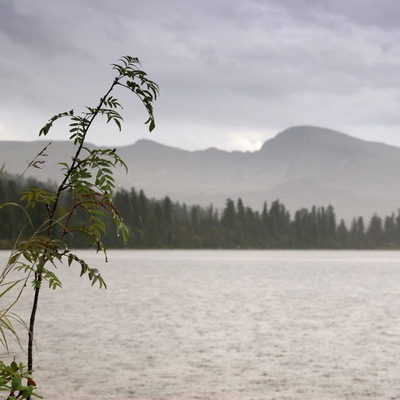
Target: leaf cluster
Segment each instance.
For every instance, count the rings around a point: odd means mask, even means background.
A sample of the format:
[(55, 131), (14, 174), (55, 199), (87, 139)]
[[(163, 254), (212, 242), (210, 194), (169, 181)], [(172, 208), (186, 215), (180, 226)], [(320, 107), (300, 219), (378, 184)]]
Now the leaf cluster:
[[(0, 392), (6, 392), (8, 400), (26, 399), (32, 396), (39, 398), (44, 398), (36, 393), (36, 383), (33, 381), (32, 376), (28, 373), (27, 368), (23, 363), (17, 363), (13, 361), (8, 365), (0, 360)], [(27, 384), (23, 384), (23, 380), (26, 380)], [(0, 395), (4, 399), (6, 398)]]
[(127, 88), (139, 97), (146, 109), (149, 117), (145, 124), (149, 124), (150, 133), (155, 127), (155, 122), (152, 103), (157, 99), (159, 92), (159, 86), (153, 81), (148, 78), (146, 72), (140, 69), (141, 65), (139, 60), (137, 58), (129, 56), (124, 56), (119, 60), (120, 64), (112, 64), (114, 69), (118, 70), (119, 75), (116, 79), (116, 83)]
[(62, 240), (50, 239), (44, 236), (38, 236), (20, 244), (19, 248), (14, 250), (10, 259), (16, 271), (22, 271), (26, 274), (32, 275), (33, 273), (34, 278), (32, 282), (32, 287), (40, 287), (43, 281), (48, 282), (49, 288), (54, 289), (62, 286), (61, 282), (54, 272), (47, 267), (48, 263), (55, 270), (65, 261), (69, 267), (75, 262), (80, 266), (80, 276), (87, 274), (92, 286), (97, 282), (100, 288), (106, 287), (106, 283), (96, 268), (92, 268), (81, 258), (68, 249)]

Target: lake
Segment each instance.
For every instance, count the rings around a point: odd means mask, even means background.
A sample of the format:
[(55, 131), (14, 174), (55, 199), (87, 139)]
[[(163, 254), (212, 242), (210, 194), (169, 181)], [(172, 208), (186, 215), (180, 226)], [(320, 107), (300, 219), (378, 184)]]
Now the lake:
[[(168, 400), (249, 400), (400, 399), (399, 353), (400, 349), (400, 252), (389, 251), (109, 251), (109, 262), (104, 264), (102, 256), (89, 252), (82, 252), (93, 266), (97, 265), (108, 283), (107, 291), (92, 287), (86, 277), (80, 278), (78, 269), (64, 267), (58, 270), (63, 282), (63, 289), (52, 291), (46, 287), (42, 294), (38, 315), (35, 378), (45, 399), (103, 400), (108, 399)], [(26, 295), (19, 309), (22, 314), (30, 307)], [(0, 252), (1, 260), (5, 259), (7, 252)]]

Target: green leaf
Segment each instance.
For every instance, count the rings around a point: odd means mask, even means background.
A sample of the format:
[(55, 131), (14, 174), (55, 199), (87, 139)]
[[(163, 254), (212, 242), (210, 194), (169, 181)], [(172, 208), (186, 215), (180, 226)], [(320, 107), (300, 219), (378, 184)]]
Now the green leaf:
[(23, 399), (27, 399), (28, 397), (32, 396), (32, 393), (34, 388), (33, 386), (29, 386), (25, 388), (21, 388), (22, 393), (22, 397)]
[(19, 389), (20, 388), (22, 384), (22, 380), (20, 375), (18, 374), (16, 374), (12, 379), (11, 386), (12, 384), (12, 389), (15, 391)]
[(19, 369), (18, 365), (14, 360), (10, 365), (11, 368), (13, 372), (17, 372)]
[(118, 119), (114, 119), (114, 121), (116, 124), (119, 130), (120, 132), (121, 130), (121, 124), (119, 120)]

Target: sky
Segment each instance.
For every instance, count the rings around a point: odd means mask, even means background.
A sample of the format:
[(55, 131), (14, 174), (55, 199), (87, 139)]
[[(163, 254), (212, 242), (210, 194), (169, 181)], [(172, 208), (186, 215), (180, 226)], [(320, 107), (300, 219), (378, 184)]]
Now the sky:
[[(285, 129), (299, 125), (310, 125), (328, 128), (362, 139), (400, 146), (400, 1), (395, 0), (81, 0), (0, 0), (0, 140), (36, 140), (41, 127), (55, 114), (72, 109), (77, 113), (85, 110), (85, 106), (95, 106), (116, 76), (110, 65), (125, 55), (139, 57), (144, 71), (160, 86), (160, 96), (154, 105), (157, 128), (150, 134), (143, 122), (148, 118), (138, 99), (124, 91), (113, 93), (123, 105), (122, 115), (125, 121), (121, 133), (112, 125), (98, 123), (88, 137), (89, 142), (103, 146), (125, 146), (145, 138), (167, 145), (193, 151), (214, 147), (224, 150), (255, 151), (266, 141)], [(54, 140), (69, 139), (68, 126), (60, 122), (46, 139)]]

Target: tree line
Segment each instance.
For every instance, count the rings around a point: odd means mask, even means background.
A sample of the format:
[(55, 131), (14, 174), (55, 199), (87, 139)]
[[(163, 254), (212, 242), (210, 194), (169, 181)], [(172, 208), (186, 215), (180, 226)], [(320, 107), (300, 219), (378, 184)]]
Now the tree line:
[[(355, 217), (348, 227), (342, 219), (338, 222), (332, 205), (298, 209), (292, 216), (279, 200), (264, 204), (260, 212), (245, 205), (240, 198), (236, 200), (227, 199), (223, 210), (218, 210), (211, 205), (207, 207), (196, 205), (190, 206), (173, 201), (167, 196), (162, 199), (148, 198), (142, 190), (138, 191), (133, 188), (128, 191), (124, 189), (116, 191), (113, 196), (113, 201), (130, 233), (127, 247), (135, 249), (154, 249), (171, 248), (200, 249), (204, 248), (215, 249), (400, 249), (400, 210), (384, 218), (374, 214), (367, 224), (363, 217)], [(0, 247), (7, 248), (11, 246), (17, 237), (26, 235), (42, 220), (47, 211), (44, 206), (29, 210), (32, 223), (28, 223), (23, 207), (9, 206), (0, 209)], [(47, 187), (34, 179), (15, 180), (4, 174), (0, 178), (0, 205), (9, 202), (22, 204), (19, 200), (23, 192), (29, 187)], [(111, 221), (106, 222), (104, 244), (110, 248), (124, 248), (123, 243)], [(72, 234), (68, 244), (73, 247), (84, 247), (85, 239)], [(73, 218), (76, 225), (84, 223), (85, 215), (77, 213)]]

